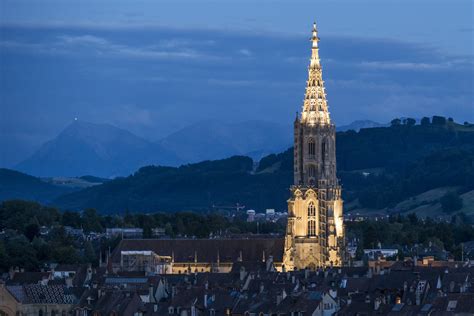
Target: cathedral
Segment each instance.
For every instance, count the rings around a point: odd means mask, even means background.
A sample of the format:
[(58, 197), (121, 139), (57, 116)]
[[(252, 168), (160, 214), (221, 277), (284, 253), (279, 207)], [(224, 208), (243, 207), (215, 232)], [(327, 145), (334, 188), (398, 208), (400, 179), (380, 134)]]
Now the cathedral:
[(336, 177), (335, 128), (330, 119), (323, 81), (318, 44), (319, 40), (316, 25), (313, 25), (311, 56), (308, 72), (308, 78), (301, 116), (297, 116), (294, 125), (294, 185), (290, 188), (291, 196), (288, 202), (288, 221), (286, 234), (283, 238), (271, 236), (244, 236), (240, 238), (190, 239), (123, 239), (111, 255), (107, 265), (112, 271), (143, 271), (160, 274), (210, 272), (228, 273), (237, 266), (242, 265), (273, 267), (277, 271), (288, 271), (296, 269), (313, 269), (344, 265), (344, 243), (343, 202), (341, 198), (341, 188)]
[(288, 201), (288, 219), (283, 258), (283, 265), (287, 270), (333, 266), (341, 266), (343, 262), (344, 230), (343, 219), (343, 202), (341, 198), (341, 189), (336, 176), (336, 152), (335, 125), (331, 122), (327, 104), (318, 45), (319, 41), (316, 24), (313, 24), (311, 41), (312, 43), (310, 63), (308, 69), (308, 77), (301, 116), (297, 115), (294, 125), (294, 184), (291, 188), (291, 197)]

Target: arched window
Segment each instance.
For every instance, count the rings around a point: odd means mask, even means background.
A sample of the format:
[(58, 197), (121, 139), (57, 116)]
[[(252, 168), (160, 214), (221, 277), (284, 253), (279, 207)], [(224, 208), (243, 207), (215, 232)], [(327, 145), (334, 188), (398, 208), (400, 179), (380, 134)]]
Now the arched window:
[(310, 138), (308, 142), (308, 152), (310, 157), (313, 158), (314, 158), (315, 154), (315, 144), (314, 139)]
[(310, 202), (308, 206), (308, 216), (315, 216), (316, 214), (316, 210), (315, 206), (313, 202)]
[(308, 174), (310, 178), (314, 178), (316, 175), (316, 170), (314, 165), (310, 165), (308, 168)]
[(324, 140), (321, 145), (321, 154), (323, 161), (324, 161), (326, 153), (327, 148), (327, 144), (326, 140)]
[(309, 220), (308, 223), (308, 236), (316, 236), (316, 221), (314, 220)]

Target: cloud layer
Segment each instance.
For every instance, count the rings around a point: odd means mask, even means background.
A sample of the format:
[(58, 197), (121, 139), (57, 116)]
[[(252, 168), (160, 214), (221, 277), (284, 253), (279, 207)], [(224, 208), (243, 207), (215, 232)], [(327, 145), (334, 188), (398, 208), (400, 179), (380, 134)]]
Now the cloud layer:
[[(46, 140), (54, 136), (75, 117), (86, 121), (110, 123), (129, 130), (147, 138), (157, 140), (180, 128), (197, 121), (211, 118), (226, 121), (241, 121), (258, 118), (290, 125), (296, 111), (300, 110), (306, 77), (306, 71), (310, 50), (307, 36), (284, 36), (247, 34), (240, 32), (163, 29), (105, 29), (56, 27), (50, 28), (4, 27), (0, 42), (2, 78), (0, 88), (2, 114), (0, 144), (7, 149), (0, 158), (0, 165), (9, 166), (23, 158)], [(337, 124), (346, 124), (357, 119), (370, 119), (385, 122), (397, 116), (409, 116), (418, 117), (436, 114), (451, 116), (460, 121), (473, 121), (473, 61), (465, 56), (448, 56), (430, 46), (396, 40), (330, 36), (321, 35), (321, 52), (330, 110)]]

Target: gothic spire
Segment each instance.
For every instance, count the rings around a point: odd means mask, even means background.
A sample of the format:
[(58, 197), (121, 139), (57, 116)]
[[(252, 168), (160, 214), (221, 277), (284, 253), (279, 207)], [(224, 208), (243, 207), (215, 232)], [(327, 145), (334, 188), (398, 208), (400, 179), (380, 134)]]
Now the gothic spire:
[(318, 47), (319, 40), (316, 23), (313, 24), (311, 41), (312, 43), (310, 64), (308, 68), (308, 79), (306, 87), (305, 95), (301, 120), (303, 123), (307, 123), (311, 125), (315, 125), (317, 124), (322, 125), (331, 124), (328, 109), (323, 79), (322, 78), (322, 69), (319, 54), (319, 45)]

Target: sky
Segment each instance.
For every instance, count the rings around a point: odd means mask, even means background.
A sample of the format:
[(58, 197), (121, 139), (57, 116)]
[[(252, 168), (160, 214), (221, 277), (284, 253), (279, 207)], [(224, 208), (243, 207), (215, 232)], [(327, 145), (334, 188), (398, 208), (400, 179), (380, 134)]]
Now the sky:
[(251, 120), (263, 120), (291, 125), (296, 112), (301, 109), (310, 51), (309, 39), (312, 22), (316, 20), (318, 25), (323, 71), (331, 115), (337, 125), (347, 124), (355, 120), (368, 119), (385, 123), (396, 117), (449, 116), (460, 122), (474, 121), (473, 62), (473, 2), (461, 0), (344, 1), (340, 0), (296, 1), (243, 0), (197, 1), (174, 0), (170, 1), (71, 0), (13, 1), (0, 0), (0, 167), (11, 167), (31, 154), (46, 141), (54, 137), (76, 118), (97, 123), (108, 123), (128, 130), (149, 140), (156, 141), (181, 128), (202, 120), (216, 119), (228, 122)]

